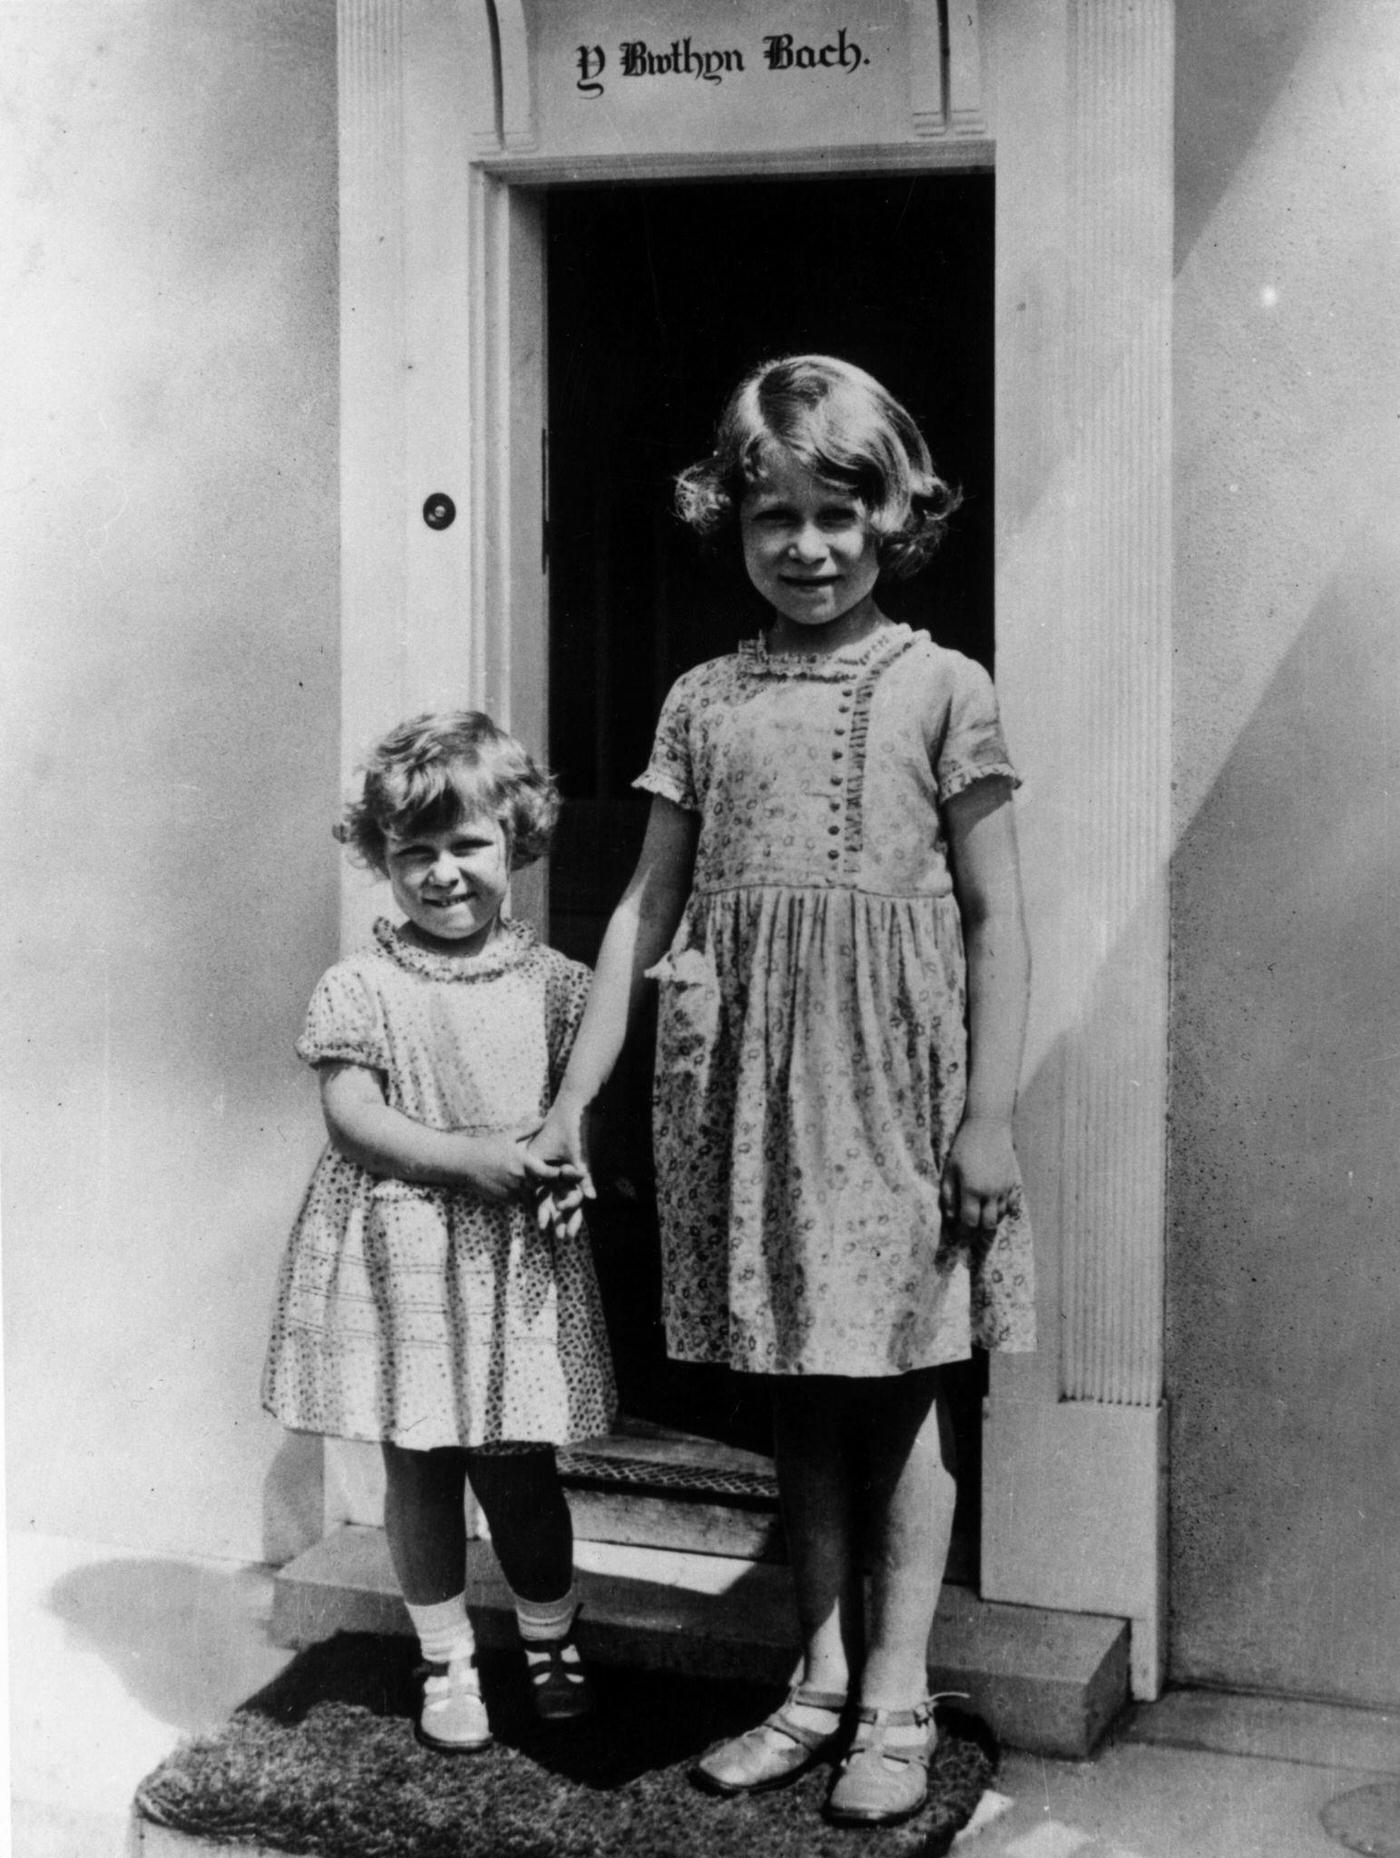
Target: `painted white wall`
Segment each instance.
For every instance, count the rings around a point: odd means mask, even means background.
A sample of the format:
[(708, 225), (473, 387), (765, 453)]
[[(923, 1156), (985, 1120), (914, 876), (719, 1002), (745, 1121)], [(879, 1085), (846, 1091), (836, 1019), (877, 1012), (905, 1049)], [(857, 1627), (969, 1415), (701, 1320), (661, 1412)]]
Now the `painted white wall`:
[[(307, 1493), (255, 1398), (275, 1261), (321, 1136), (314, 1096), (290, 1046), (313, 979), (335, 952), (338, 651), (334, 0), (12, 0), (0, 7), (4, 222), (18, 231), (1, 354), (6, 947), (1, 971), (8, 1508), (12, 1524), (155, 1550), (257, 1556), (288, 1539), (278, 1492)], [(1395, 1702), (1384, 1658), (1400, 1627), (1393, 1545), (1400, 1529), (1396, 1076), (1400, 1031), (1394, 793), (1400, 750), (1400, 433), (1397, 350), (1400, 13), (1354, 0), (1263, 0), (1238, 10), (1179, 0), (1174, 954), (1170, 1393), (1173, 1405), (1174, 1673)]]
[(1176, 1677), (1390, 1704), (1400, 1701), (1400, 1427), (1400, 813), (1400, 54), (1400, 8), (1342, 0), (1275, 0), (1227, 10), (1208, 0), (1179, 0), (1178, 19), (1176, 422), (1175, 820), (1168, 1389), (1172, 1405), (1172, 1670)]
[(3, 1107), (8, 1499), (10, 1525), (153, 1549), (257, 1558), (284, 1528), (262, 1509), (282, 1434), (258, 1409), (257, 1388), (276, 1260), (321, 1138), (314, 1088), (290, 1049), (312, 984), (336, 951), (338, 655), (334, 0), (11, 0), (0, 9), (3, 220), (12, 278), (0, 351), (4, 444), (0, 555), (5, 561)]

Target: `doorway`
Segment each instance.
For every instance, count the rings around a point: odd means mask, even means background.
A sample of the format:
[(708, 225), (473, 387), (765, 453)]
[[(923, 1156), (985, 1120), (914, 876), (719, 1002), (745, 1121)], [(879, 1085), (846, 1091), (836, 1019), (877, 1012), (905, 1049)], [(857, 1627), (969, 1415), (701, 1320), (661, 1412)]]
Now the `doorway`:
[[(910, 407), (927, 435), (938, 467), (965, 498), (944, 547), (920, 576), (880, 591), (885, 610), (993, 667), (993, 176), (988, 172), (904, 173), (852, 178), (558, 186), (546, 198), (550, 756), (566, 801), (550, 872), (550, 936), (559, 948), (590, 963), (639, 849), (648, 803), (630, 784), (645, 765), (660, 703), (677, 674), (754, 633), (763, 615), (733, 550), (705, 552), (669, 511), (674, 473), (707, 451), (724, 396), (755, 362), (787, 351), (833, 351), (868, 369)], [(627, 1415), (766, 1450), (765, 1404), (748, 1377), (667, 1362), (661, 1332), (648, 1118), (650, 1038), (635, 1039), (603, 1106), (598, 1148), (597, 1256)], [(963, 1534), (975, 1542), (984, 1362), (957, 1371)]]

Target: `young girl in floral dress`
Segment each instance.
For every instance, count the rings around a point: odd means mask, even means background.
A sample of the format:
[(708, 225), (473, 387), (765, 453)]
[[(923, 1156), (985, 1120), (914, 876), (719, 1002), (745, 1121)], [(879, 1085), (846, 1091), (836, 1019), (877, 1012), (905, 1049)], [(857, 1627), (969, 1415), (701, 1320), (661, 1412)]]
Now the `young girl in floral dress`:
[(492, 1544), (512, 1592), (539, 1716), (552, 1721), (587, 1711), (589, 1690), (574, 1642), (573, 1540), (553, 1446), (607, 1431), (614, 1407), (611, 1366), (591, 1256), (582, 1233), (552, 1239), (539, 1231), (532, 1196), (558, 1173), (525, 1150), (560, 1079), (587, 990), (589, 973), (501, 914), (511, 873), (546, 851), (559, 807), (552, 783), (519, 743), (478, 712), (418, 716), (376, 745), (338, 835), (390, 885), (404, 922), (377, 921), (371, 945), (333, 966), (317, 985), (297, 1051), (317, 1070), (330, 1144), (316, 1169), (286, 1252), (264, 1382), (264, 1404), (289, 1428), (381, 1443), (386, 1475), (385, 1525), (393, 1565), (428, 1664), (419, 1739), (444, 1754), (478, 1751), (491, 1741), (465, 1605), (465, 1490), (469, 1484), (490, 1525)]
[[(826, 1815), (854, 1826), (898, 1823), (923, 1805), (935, 1734), (926, 1655), (947, 1549), (956, 1490), (941, 1447), (940, 1367), (981, 1347), (1033, 1347), (1030, 1240), (1011, 1135), (1029, 984), (1011, 796), (1015, 783), (989, 678), (978, 665), (881, 614), (876, 584), (925, 560), (954, 504), (910, 415), (862, 370), (827, 356), (796, 356), (765, 365), (740, 384), (723, 414), (713, 454), (680, 478), (680, 513), (704, 534), (736, 529), (749, 579), (770, 608), (763, 635), (683, 675), (666, 698), (642, 787), (654, 796), (638, 868), (609, 924), (579, 1036), (536, 1154), (586, 1169), (586, 1114), (615, 1063), (650, 976), (661, 988), (654, 1117), (670, 1354), (772, 1377), (775, 1455), (802, 1631), (802, 1661), (786, 1703), (762, 1724), (707, 1751), (694, 1770), (699, 1784), (727, 1796), (782, 1786), (819, 1760), (837, 1763)], [(550, 1196), (561, 1231), (571, 1229), (591, 1181)]]

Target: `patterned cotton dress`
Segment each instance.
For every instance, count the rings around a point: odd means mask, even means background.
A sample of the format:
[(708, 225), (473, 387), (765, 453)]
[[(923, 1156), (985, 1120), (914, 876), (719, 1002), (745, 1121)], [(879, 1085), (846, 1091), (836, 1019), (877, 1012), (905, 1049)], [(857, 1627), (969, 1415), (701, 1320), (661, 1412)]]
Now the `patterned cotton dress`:
[[(285, 1255), (264, 1378), (263, 1404), (289, 1428), (423, 1449), (509, 1439), (566, 1442), (608, 1431), (615, 1405), (611, 1361), (588, 1240), (552, 1240), (539, 1232), (531, 1207), (378, 1177), (328, 1147), (316, 1169)], [(563, 1070), (587, 994), (589, 970), (538, 942), (527, 926), (511, 922), (480, 957), (456, 959), (424, 951), (383, 919), (370, 946), (331, 968), (315, 990), (297, 1052), (310, 1064), (345, 1059), (379, 1072), (391, 1106), (436, 1129), (521, 1134), (539, 1125)]]
[(692, 894), (670, 952), (652, 972), (660, 984), (655, 1113), (668, 1346), (676, 1358), (781, 1374), (887, 1375), (967, 1357), (971, 1344), (1025, 1351), (1035, 1344), (1030, 1226), (1020, 1202), (975, 1254), (939, 1212), (940, 1173), (962, 1116), (966, 1088), (965, 963), (941, 808), (954, 794), (987, 777), (1014, 783), (989, 677), (977, 664), (900, 625), (885, 624), (850, 655), (770, 656), (760, 639), (682, 676), (664, 703), (650, 764), (636, 785), (701, 814)]

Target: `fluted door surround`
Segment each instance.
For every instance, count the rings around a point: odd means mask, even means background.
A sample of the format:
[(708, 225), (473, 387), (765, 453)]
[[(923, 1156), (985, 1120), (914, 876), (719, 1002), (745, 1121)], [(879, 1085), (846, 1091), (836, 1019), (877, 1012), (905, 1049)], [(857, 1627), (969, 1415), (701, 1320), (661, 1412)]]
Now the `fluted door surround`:
[[(1012, 743), (1027, 783), (1018, 808), (1037, 974), (1018, 1135), (1039, 1236), (1042, 1347), (1036, 1358), (994, 1359), (985, 1440), (983, 1591), (988, 1598), (1131, 1618), (1135, 1692), (1155, 1696), (1162, 1673), (1165, 1442), (1162, 1371), (1170, 669), (1170, 346), (1173, 18), (1171, 0), (885, 0), (860, 12), (901, 49), (897, 89), (872, 62), (849, 120), (781, 112), (723, 118), (743, 100), (737, 84), (671, 90), (693, 112), (709, 97), (705, 147), (673, 110), (634, 108), (620, 146), (577, 107), (557, 48), (602, 42), (612, 8), (560, 0), (340, 0), (343, 700), (345, 765), (384, 723), (445, 696), (470, 696), (539, 741), (547, 718), (541, 444), (545, 388), (541, 189), (569, 180), (995, 167), (997, 200), (997, 676)], [(377, 1472), (362, 1454), (327, 1451), (326, 1521), (377, 1520)], [(345, 883), (345, 935), (359, 936), (373, 900), (353, 873)], [(446, 530), (424, 523), (424, 502), (446, 492), (458, 513)], [(813, 43), (836, 14), (813, 0)], [(516, 905), (544, 909), (540, 888)]]

